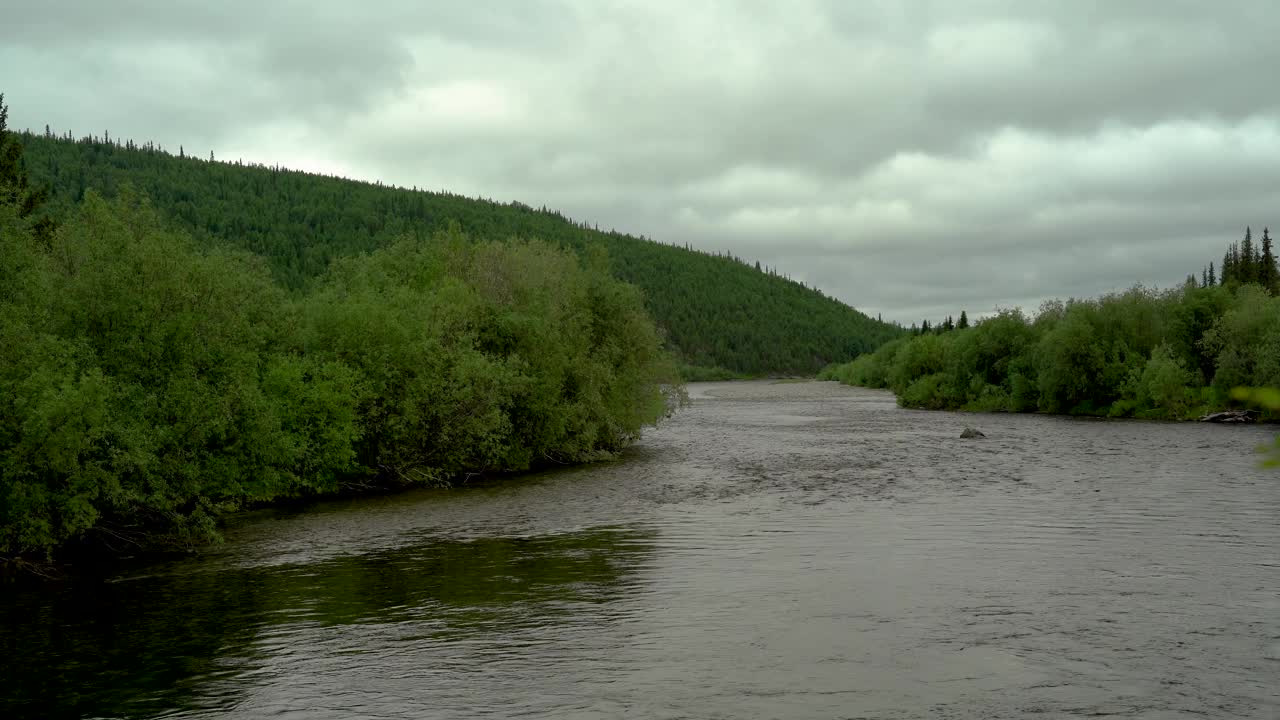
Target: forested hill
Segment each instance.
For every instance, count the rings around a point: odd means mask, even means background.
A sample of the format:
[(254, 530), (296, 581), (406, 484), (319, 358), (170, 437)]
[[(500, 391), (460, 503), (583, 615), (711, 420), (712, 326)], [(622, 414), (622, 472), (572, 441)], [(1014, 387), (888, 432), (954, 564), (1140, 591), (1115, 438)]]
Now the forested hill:
[(475, 239), (535, 238), (569, 247), (589, 258), (597, 247), (606, 250), (612, 275), (640, 287), (650, 312), (684, 361), (691, 365), (751, 374), (809, 372), (873, 349), (902, 332), (802, 284), (731, 257), (708, 254), (575, 223), (559, 213), (515, 203), (504, 204), (441, 192), (412, 190), (262, 166), (176, 156), (155, 147), (101, 138), (74, 139), (48, 134), (21, 134), (32, 183), (49, 185), (54, 212), (70, 210), (91, 187), (110, 198), (128, 184), (145, 193), (160, 212), (203, 244), (229, 243), (266, 257), (280, 282), (297, 289), (320, 275), (333, 259), (384, 247), (400, 236), (429, 237), (454, 222)]

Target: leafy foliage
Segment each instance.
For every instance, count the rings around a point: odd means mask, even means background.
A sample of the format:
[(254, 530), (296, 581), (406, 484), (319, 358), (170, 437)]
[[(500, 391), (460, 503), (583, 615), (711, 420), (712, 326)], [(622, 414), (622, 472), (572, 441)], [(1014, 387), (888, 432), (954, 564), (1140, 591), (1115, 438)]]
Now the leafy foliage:
[(732, 374), (811, 373), (830, 362), (867, 352), (901, 333), (900, 328), (876, 320), (766, 268), (726, 255), (710, 254), (599, 229), (569, 220), (557, 212), (454, 195), (370, 184), (250, 164), (211, 162), (172, 155), (154, 146), (30, 134), (21, 135), (32, 176), (52, 187), (51, 206), (68, 213), (90, 188), (111, 199), (129, 184), (148, 194), (160, 214), (203, 247), (230, 246), (266, 257), (272, 274), (285, 288), (310, 288), (336, 259), (376, 250), (407, 236), (426, 241), (455, 224), (472, 239), (537, 238), (589, 258), (601, 252), (612, 275), (640, 287), (645, 305), (685, 364)]
[(113, 546), (165, 540), (184, 546), (214, 538), (216, 519), (226, 511), (275, 499), (331, 493), (350, 486), (440, 482), (464, 472), (522, 470), (542, 463), (592, 460), (616, 451), (665, 414), (680, 394), (676, 369), (634, 288), (582, 263), (567, 251), (536, 242), (475, 242), (456, 229), (422, 240), (409, 237), (376, 252), (338, 262), (305, 293), (290, 293), (275, 281), (266, 261), (242, 250), (202, 247), (164, 221), (142, 197), (127, 192), (112, 202), (91, 193), (44, 246), (13, 203), (0, 204), (0, 555), (44, 553), (86, 537)]
[[(1233, 389), (1232, 394), (1235, 399), (1263, 407), (1273, 411), (1280, 411), (1280, 388), (1261, 388), (1239, 387)], [(1280, 467), (1280, 436), (1278, 436), (1270, 449), (1264, 449), (1268, 454), (1264, 464), (1271, 467)]]
[(1164, 293), (1139, 288), (1093, 300), (1046, 303), (1033, 320), (1016, 311), (1004, 311), (964, 329), (901, 338), (846, 364), (827, 368), (820, 377), (857, 385), (891, 388), (904, 406), (992, 411), (1027, 411), (1157, 418), (1187, 418), (1232, 403), (1232, 389), (1239, 386), (1280, 388), (1280, 301), (1255, 284), (1199, 287), (1193, 283)]

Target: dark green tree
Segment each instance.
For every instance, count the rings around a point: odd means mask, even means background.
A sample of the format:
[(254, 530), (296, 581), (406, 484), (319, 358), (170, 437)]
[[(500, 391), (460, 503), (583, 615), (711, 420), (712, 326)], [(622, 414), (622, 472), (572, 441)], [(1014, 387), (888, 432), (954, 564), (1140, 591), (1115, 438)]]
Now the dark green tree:
[(1217, 285), (1217, 280), (1215, 274), (1215, 267), (1213, 262), (1211, 261), (1209, 265), (1208, 274), (1208, 286), (1212, 287), (1213, 286)]
[(966, 312), (962, 309), (959, 320), (957, 324), (957, 328), (961, 330), (967, 329), (970, 326), (969, 323)]
[(603, 248), (610, 275), (640, 287), (649, 313), (663, 330), (665, 341), (686, 366), (744, 373), (808, 373), (866, 352), (903, 333), (904, 329), (858, 312), (855, 308), (784, 277), (782, 270), (737, 262), (723, 252), (703, 252), (684, 244), (677, 247), (617, 232), (598, 232), (555, 211), (544, 212), (522, 203), (498, 203), (445, 192), (418, 191), (303, 173), (265, 165), (202, 162), (198, 153), (181, 158), (163, 152), (104, 145), (88, 139), (74, 140), (19, 134), (33, 182), (51, 186), (50, 212), (56, 217), (69, 213), (88, 189), (113, 198), (128, 184), (144, 192), (166, 220), (191, 235), (200, 247), (236, 247), (262, 257), (277, 280), (296, 292), (315, 282), (335, 261), (381, 249), (404, 237), (431, 237), (455, 221), (466, 235), (478, 240), (540, 239), (585, 257)]
[(1274, 295), (1280, 294), (1280, 269), (1278, 269), (1268, 228), (1264, 228), (1261, 246), (1261, 254), (1259, 260), (1258, 282)]
[(1243, 240), (1239, 247), (1238, 255), (1237, 280), (1242, 283), (1256, 282), (1257, 278), (1255, 253), (1251, 235), (1251, 228), (1247, 228)]
[(24, 146), (7, 130), (8, 108), (4, 101), (4, 95), (0, 92), (0, 202), (15, 207), (19, 219), (30, 223), (35, 241), (46, 245), (54, 229), (54, 222), (48, 216), (36, 216), (37, 212), (48, 198), (48, 191), (44, 187), (32, 189), (23, 160)]

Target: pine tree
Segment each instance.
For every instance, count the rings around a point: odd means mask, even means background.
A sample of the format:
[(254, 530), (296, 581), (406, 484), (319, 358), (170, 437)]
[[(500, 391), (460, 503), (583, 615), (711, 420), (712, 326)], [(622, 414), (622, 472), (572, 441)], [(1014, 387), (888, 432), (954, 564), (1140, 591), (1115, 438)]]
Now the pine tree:
[[(48, 192), (46, 188), (31, 189), (23, 160), (23, 145), (12, 138), (7, 128), (8, 108), (4, 101), (4, 95), (0, 92), (0, 203), (17, 206), (18, 217), (23, 220), (30, 218), (48, 198)], [(40, 217), (31, 224), (36, 240), (47, 245), (56, 225), (49, 217)]]
[(1259, 260), (1258, 282), (1272, 294), (1280, 295), (1280, 270), (1277, 265), (1268, 228), (1264, 228), (1261, 246), (1261, 255)]
[(961, 330), (967, 329), (969, 327), (969, 323), (966, 312), (962, 309), (959, 320), (957, 324), (957, 328)]
[(1247, 227), (1245, 235), (1239, 249), (1239, 253), (1237, 271), (1238, 280), (1242, 283), (1247, 283), (1256, 281), (1255, 262), (1254, 250), (1251, 235), (1251, 228)]

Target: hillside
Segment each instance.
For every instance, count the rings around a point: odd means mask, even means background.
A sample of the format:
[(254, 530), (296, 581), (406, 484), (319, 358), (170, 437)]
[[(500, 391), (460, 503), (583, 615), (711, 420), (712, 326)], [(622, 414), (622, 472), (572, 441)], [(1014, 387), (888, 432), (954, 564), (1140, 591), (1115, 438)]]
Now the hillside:
[(163, 216), (207, 246), (227, 244), (267, 257), (275, 277), (285, 285), (298, 290), (320, 275), (333, 259), (382, 248), (403, 235), (427, 238), (457, 222), (463, 232), (475, 239), (535, 238), (567, 247), (589, 258), (597, 247), (606, 251), (612, 275), (640, 287), (649, 311), (686, 364), (707, 368), (716, 367), (742, 373), (806, 373), (873, 349), (903, 332), (790, 279), (731, 257), (710, 254), (614, 232), (599, 231), (552, 211), (434, 192), (385, 186), (250, 164), (216, 162), (176, 156), (150, 145), (25, 133), (20, 135), (32, 183), (49, 185), (54, 212), (66, 213), (92, 188), (111, 198), (126, 184), (144, 192)]

